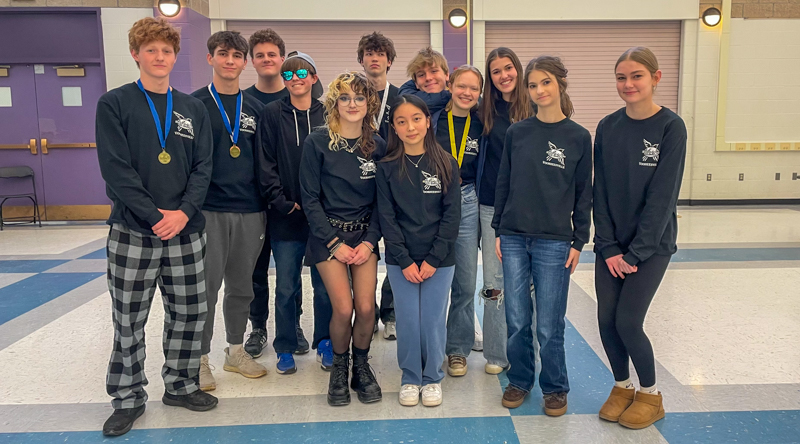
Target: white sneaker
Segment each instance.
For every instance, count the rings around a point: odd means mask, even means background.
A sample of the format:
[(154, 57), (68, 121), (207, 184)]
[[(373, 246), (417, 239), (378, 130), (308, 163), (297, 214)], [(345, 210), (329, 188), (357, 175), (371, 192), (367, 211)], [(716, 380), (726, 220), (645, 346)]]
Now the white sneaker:
[(475, 333), (475, 337), (473, 347), (472, 345), (472, 350), (477, 351), (483, 351), (483, 336), (481, 332), (476, 331)]
[(209, 363), (208, 355), (202, 355), (199, 373), (199, 386), (200, 390), (205, 391), (211, 391), (215, 390), (216, 386), (215, 378), (213, 376), (211, 366)]
[(396, 325), (395, 321), (389, 321), (384, 324), (384, 330), (383, 335), (384, 339), (391, 340), (396, 340)]
[(440, 384), (428, 384), (422, 388), (422, 402), (424, 406), (438, 406), (442, 403), (443, 397), (441, 386)]
[(414, 406), (419, 403), (420, 387), (416, 385), (410, 384), (406, 384), (401, 387), (399, 394), (399, 401), (401, 405), (406, 406)]

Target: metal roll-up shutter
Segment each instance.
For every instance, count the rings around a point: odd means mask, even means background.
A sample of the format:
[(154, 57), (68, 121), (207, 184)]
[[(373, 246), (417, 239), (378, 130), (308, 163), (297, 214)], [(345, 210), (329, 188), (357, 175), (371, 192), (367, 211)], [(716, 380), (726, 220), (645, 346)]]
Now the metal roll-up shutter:
[[(323, 86), (327, 89), (327, 84), (340, 73), (347, 70), (363, 71), (357, 59), (357, 47), (361, 36), (378, 30), (394, 42), (397, 56), (388, 74), (388, 80), (397, 87), (408, 80), (405, 69), (412, 56), (420, 49), (430, 45), (430, 24), (426, 22), (362, 22), (314, 21), (227, 21), (227, 29), (241, 32), (244, 37), (249, 38), (255, 31), (270, 28), (277, 32), (285, 42), (287, 53), (296, 50), (309, 54), (316, 63)], [(243, 88), (256, 83), (257, 75), (252, 66), (248, 66), (242, 74), (241, 83)]]
[(646, 46), (657, 56), (663, 75), (655, 95), (655, 102), (678, 113), (678, 100), (681, 26), (679, 21), (639, 22), (486, 22), (486, 53), (499, 46), (509, 47), (520, 57), (523, 68), (534, 57), (546, 54), (560, 57), (568, 70), (569, 93), (575, 108), (573, 119), (594, 133), (598, 122), (605, 116), (622, 107), (624, 103), (617, 93), (613, 68), (619, 56), (627, 49), (634, 46)]

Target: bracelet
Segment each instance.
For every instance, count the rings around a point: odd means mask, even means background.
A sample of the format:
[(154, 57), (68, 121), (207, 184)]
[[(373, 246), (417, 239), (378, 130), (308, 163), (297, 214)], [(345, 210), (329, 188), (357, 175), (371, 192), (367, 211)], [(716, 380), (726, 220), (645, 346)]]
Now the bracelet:
[(361, 243), (367, 246), (371, 252), (374, 252), (374, 248), (370, 243), (366, 241), (362, 241)]
[(335, 254), (344, 242), (340, 239), (329, 249), (330, 253), (330, 255), (328, 259), (327, 260), (329, 261), (334, 258)]

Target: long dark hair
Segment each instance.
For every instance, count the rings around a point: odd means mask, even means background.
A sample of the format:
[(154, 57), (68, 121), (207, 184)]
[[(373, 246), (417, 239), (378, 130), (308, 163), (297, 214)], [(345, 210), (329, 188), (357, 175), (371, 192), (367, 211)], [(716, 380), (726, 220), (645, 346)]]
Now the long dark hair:
[(518, 122), (534, 115), (529, 96), (526, 91), (526, 81), (523, 75), (523, 69), (520, 61), (516, 54), (510, 49), (506, 47), (498, 47), (490, 52), (486, 60), (486, 71), (487, 80), (484, 84), (483, 100), (480, 111), (480, 117), (484, 127), (483, 135), (488, 135), (491, 131), (496, 113), (495, 103), (498, 99), (502, 99), (502, 94), (495, 86), (491, 78), (491, 63), (500, 58), (509, 58), (517, 71), (516, 87), (511, 94), (511, 100), (509, 104), (509, 116), (512, 122)]
[(435, 134), (433, 130), (430, 111), (424, 101), (414, 96), (408, 95), (398, 96), (391, 106), (389, 117), (392, 126), (392, 130), (388, 133), (387, 150), (386, 156), (380, 161), (387, 162), (395, 161), (400, 158), (400, 176), (404, 175), (411, 180), (407, 172), (405, 163), (402, 158), (404, 155), (404, 145), (394, 129), (394, 119), (396, 110), (402, 105), (407, 103), (416, 107), (422, 111), (430, 123), (430, 127), (428, 128), (423, 141), (423, 145), (425, 152), (431, 160), (433, 164), (436, 176), (441, 180), (443, 192), (446, 193), (453, 176), (453, 169), (450, 160), (451, 156), (444, 151), (436, 140)]
[[(524, 81), (527, 86), (529, 75), (535, 70), (542, 71), (555, 78), (559, 88), (560, 102), (560, 106), (563, 114), (569, 118), (574, 114), (574, 108), (570, 98), (567, 92), (568, 83), (567, 78), (568, 71), (563, 64), (560, 58), (547, 55), (542, 55), (530, 61), (525, 70)], [(533, 106), (534, 112), (538, 112), (538, 107), (534, 102)]]

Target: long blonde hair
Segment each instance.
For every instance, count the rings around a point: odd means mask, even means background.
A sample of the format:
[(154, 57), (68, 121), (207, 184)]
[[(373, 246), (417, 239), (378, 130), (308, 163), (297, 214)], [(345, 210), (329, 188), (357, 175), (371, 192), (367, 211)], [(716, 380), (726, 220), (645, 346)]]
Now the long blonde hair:
[(374, 135), (377, 131), (375, 120), (380, 104), (377, 92), (362, 72), (351, 71), (340, 74), (329, 84), (328, 91), (324, 104), (326, 110), (325, 123), (330, 139), (329, 149), (336, 152), (342, 147), (344, 140), (340, 133), (341, 129), (340, 116), (338, 108), (338, 101), (341, 95), (351, 91), (357, 95), (362, 95), (366, 97), (366, 113), (362, 121), (362, 131), (359, 140), (361, 152), (368, 160), (375, 149)]

